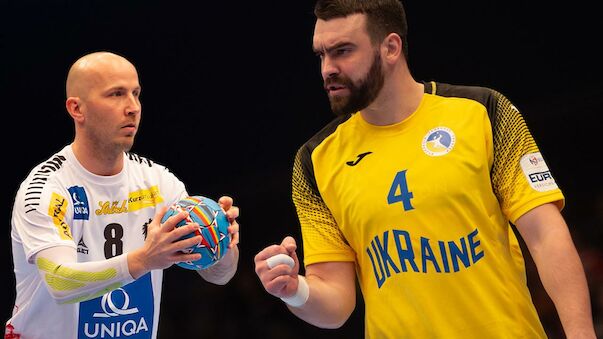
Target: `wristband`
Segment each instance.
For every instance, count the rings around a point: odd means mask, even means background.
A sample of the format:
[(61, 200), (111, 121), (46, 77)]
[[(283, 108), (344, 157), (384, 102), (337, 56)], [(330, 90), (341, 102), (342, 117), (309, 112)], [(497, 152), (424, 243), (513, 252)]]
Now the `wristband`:
[(298, 287), (296, 292), (293, 296), (289, 297), (285, 297), (279, 298), (283, 301), (289, 305), (295, 307), (299, 307), (305, 304), (309, 297), (309, 287), (304, 276), (298, 274)]

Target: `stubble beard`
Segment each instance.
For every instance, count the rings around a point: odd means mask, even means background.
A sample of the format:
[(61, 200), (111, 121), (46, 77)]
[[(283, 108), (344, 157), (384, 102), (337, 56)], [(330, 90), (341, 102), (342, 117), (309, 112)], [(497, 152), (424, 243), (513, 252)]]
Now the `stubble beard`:
[(340, 116), (357, 112), (367, 107), (376, 99), (384, 85), (384, 77), (380, 55), (380, 51), (376, 51), (373, 60), (372, 64), (365, 78), (359, 81), (358, 86), (350, 79), (344, 76), (336, 75), (325, 82), (335, 82), (343, 84), (350, 92), (348, 96), (329, 96), (330, 105), (332, 110), (335, 115)]
[(111, 158), (119, 156), (121, 153), (130, 151), (132, 149), (135, 137), (135, 133), (134, 135), (123, 136), (115, 141), (115, 139), (110, 141), (111, 136), (105, 133), (95, 133), (92, 139), (95, 146), (95, 152), (99, 152), (99, 156), (105, 156)]

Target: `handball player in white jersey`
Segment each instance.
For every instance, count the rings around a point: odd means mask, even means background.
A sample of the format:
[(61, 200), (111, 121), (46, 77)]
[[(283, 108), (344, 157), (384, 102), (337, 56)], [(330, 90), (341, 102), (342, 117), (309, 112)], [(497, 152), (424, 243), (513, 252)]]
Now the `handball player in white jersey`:
[[(157, 338), (163, 270), (178, 262), (198, 260), (200, 254), (186, 254), (180, 251), (200, 242), (200, 236), (177, 240), (200, 226), (193, 223), (175, 229), (176, 224), (186, 217), (184, 211), (161, 224), (161, 219), (169, 205), (188, 195), (185, 185), (165, 167), (130, 151), (141, 120), (140, 86), (137, 72), (133, 64), (121, 56), (107, 52), (95, 52), (79, 58), (69, 70), (66, 86), (66, 107), (75, 124), (74, 140), (31, 171), (18, 190), (13, 207), (11, 238), (16, 282), (16, 298), (12, 316), (6, 323), (5, 338), (118, 338)], [(236, 221), (239, 211), (231, 198), (224, 196), (219, 201), (231, 224), (228, 229), (231, 240), (227, 254), (214, 266), (198, 272), (207, 282), (224, 285), (236, 274), (238, 260), (239, 227)]]

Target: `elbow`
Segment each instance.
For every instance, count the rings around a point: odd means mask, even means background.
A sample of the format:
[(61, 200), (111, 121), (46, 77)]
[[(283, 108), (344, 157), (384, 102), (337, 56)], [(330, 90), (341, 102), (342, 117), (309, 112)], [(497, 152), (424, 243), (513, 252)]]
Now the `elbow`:
[(337, 329), (342, 327), (348, 320), (356, 307), (354, 302), (347, 303), (343, 302), (337, 305), (338, 306), (325, 314), (314, 322), (313, 325), (324, 329)]
[(85, 300), (85, 298), (81, 298), (75, 295), (73, 295), (64, 291), (56, 289), (51, 286), (47, 284), (46, 283), (47, 291), (48, 291), (51, 298), (56, 304), (70, 304), (79, 302)]
[(46, 288), (51, 298), (55, 303), (60, 304), (70, 303), (70, 301), (74, 296), (69, 293), (69, 289), (65, 288), (63, 283), (57, 278), (49, 274), (45, 274), (44, 279)]
[(346, 323), (350, 316), (352, 312), (350, 311), (349, 313), (343, 314), (336, 317), (333, 317), (329, 319), (324, 319), (319, 323), (313, 324), (316, 326), (323, 329), (338, 329), (340, 328)]
[(344, 325), (348, 318), (344, 318), (346, 319), (342, 319), (339, 321), (333, 322), (325, 324), (322, 324), (322, 326), (317, 326), (324, 329), (338, 329), (342, 327)]
[(49, 294), (52, 300), (57, 304), (65, 304), (69, 303), (69, 296), (52, 289), (53, 288), (48, 288)]
[(338, 318), (333, 321), (331, 325), (330, 329), (337, 329), (343, 326), (348, 320), (355, 308), (355, 304), (352, 304), (351, 307), (347, 307)]
[(231, 279), (234, 275), (232, 275), (230, 276), (224, 278), (226, 279), (218, 280), (211, 283), (222, 286), (227, 284)]

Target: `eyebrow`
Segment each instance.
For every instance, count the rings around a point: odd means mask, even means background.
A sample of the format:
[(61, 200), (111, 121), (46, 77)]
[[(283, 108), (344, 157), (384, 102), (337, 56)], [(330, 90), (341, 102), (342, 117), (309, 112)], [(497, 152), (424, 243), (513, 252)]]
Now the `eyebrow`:
[(340, 42), (328, 48), (321, 48), (321, 49), (313, 47), (313, 51), (316, 53), (324, 52), (328, 53), (332, 52), (332, 51), (340, 48), (349, 46), (353, 46), (354, 45), (350, 42)]
[[(107, 89), (106, 92), (109, 92), (117, 90), (128, 91), (130, 90), (127, 87), (123, 86), (115, 86)], [(137, 86), (132, 89), (134, 91), (141, 91), (141, 86)]]

